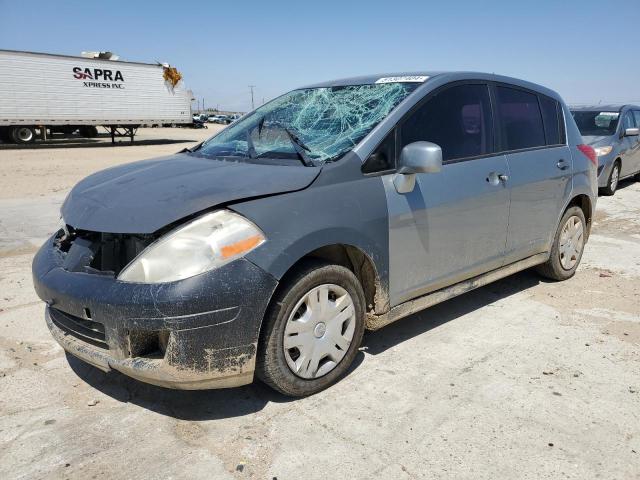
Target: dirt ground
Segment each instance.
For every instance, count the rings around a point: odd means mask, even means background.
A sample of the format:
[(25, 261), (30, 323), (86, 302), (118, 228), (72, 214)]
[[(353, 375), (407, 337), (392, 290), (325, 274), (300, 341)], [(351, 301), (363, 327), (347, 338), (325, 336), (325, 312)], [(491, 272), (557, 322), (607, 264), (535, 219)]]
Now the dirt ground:
[(0, 479), (230, 478), (287, 479), (354, 478), (435, 478), (480, 479), (512, 478), (640, 479), (640, 183), (624, 182), (614, 197), (600, 197), (593, 232), (577, 275), (565, 283), (550, 283), (527, 271), (457, 298), (365, 336), (363, 348), (347, 378), (323, 393), (301, 400), (289, 400), (258, 384), (230, 390), (182, 392), (147, 386), (116, 373), (105, 374), (66, 355), (50, 336), (43, 321), (43, 308), (32, 289), (30, 265), (35, 250), (57, 224), (59, 206), (70, 187), (88, 173), (121, 163), (173, 153), (214, 133), (210, 130), (143, 129), (136, 145), (109, 146), (107, 140), (82, 141), (56, 140), (53, 145), (26, 149), (0, 144)]

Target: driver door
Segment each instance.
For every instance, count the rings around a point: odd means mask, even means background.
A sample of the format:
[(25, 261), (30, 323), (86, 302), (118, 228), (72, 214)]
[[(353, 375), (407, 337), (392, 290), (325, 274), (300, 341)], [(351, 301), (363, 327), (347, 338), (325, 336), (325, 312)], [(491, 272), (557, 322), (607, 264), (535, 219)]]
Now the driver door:
[(418, 141), (430, 141), (440, 146), (443, 153), (443, 169), (438, 173), (416, 174), (415, 188), (407, 193), (398, 193), (393, 183), (394, 173), (383, 177), (389, 212), (390, 286), (390, 298), (392, 306), (502, 266), (506, 243), (509, 208), (509, 191), (502, 179), (509, 173), (505, 155), (494, 155), (494, 125), (488, 85), (481, 83), (463, 83), (445, 87), (431, 95), (397, 127), (397, 153), (405, 145)]

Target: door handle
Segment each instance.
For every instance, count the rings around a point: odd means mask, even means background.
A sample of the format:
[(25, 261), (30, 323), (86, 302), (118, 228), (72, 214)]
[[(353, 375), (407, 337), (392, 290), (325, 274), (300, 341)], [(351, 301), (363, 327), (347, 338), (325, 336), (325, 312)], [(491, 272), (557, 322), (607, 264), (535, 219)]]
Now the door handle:
[(565, 160), (564, 159), (560, 159), (557, 163), (556, 166), (561, 170), (565, 170), (569, 168), (569, 166)]

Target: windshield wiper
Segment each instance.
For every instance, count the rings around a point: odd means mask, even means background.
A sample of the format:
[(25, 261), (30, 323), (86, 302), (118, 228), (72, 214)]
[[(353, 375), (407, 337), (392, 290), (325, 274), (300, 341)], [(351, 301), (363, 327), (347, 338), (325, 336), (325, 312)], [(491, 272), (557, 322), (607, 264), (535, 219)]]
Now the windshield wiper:
[[(293, 128), (294, 127), (288, 127), (278, 121), (271, 121), (270, 124), (282, 129), (288, 136), (295, 150), (304, 166), (312, 166), (314, 165), (313, 161), (306, 152), (311, 152), (311, 150), (299, 137)], [(260, 121), (258, 127), (259, 136), (264, 125), (266, 117), (263, 117)]]
[(311, 158), (307, 155), (305, 151), (312, 151), (300, 140), (298, 136), (293, 133), (289, 128), (282, 126), (281, 128), (286, 132), (290, 139), (303, 165), (308, 166), (313, 166), (313, 162)]
[(254, 143), (251, 137), (251, 134), (252, 130), (247, 130), (246, 135), (247, 147), (247, 151), (249, 158), (254, 159), (258, 157), (255, 147)]

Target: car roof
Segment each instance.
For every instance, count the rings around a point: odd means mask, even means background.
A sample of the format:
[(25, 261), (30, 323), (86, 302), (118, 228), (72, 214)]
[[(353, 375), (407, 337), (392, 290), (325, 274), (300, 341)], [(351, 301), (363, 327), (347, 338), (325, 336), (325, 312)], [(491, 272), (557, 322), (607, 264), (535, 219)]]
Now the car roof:
[(440, 84), (456, 81), (469, 80), (482, 80), (506, 83), (534, 90), (552, 97), (561, 100), (560, 96), (554, 91), (543, 86), (530, 82), (516, 78), (489, 73), (466, 71), (417, 71), (412, 72), (397, 72), (374, 74), (350, 77), (316, 83), (308, 85), (302, 88), (321, 88), (374, 84), (380, 79), (394, 77), (405, 77), (424, 76), (428, 77), (423, 83), (436, 82)]
[(632, 108), (639, 109), (640, 107), (630, 104), (608, 104), (606, 105), (587, 105), (571, 106), (570, 109), (572, 111), (589, 111), (612, 112), (619, 112), (626, 108)]

